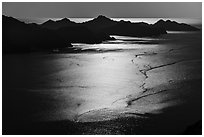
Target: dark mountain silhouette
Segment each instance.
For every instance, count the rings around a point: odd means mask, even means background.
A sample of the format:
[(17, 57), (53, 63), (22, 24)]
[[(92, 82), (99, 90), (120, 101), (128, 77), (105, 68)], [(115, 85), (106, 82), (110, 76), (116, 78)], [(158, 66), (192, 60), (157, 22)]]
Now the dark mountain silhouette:
[[(57, 21), (53, 21), (49, 20), (41, 25), (44, 27), (54, 29), (59, 28), (63, 33), (60, 35), (67, 36), (63, 34), (67, 34), (70, 38), (70, 33), (74, 33), (77, 31), (82, 34), (74, 34), (74, 35), (79, 37), (79, 41), (86, 41), (91, 38), (90, 31), (94, 34), (91, 35), (98, 37), (97, 38), (93, 37), (91, 41), (87, 41), (90, 43), (97, 43), (102, 41), (103, 40), (107, 40), (112, 39), (107, 35), (114, 35), (133, 36), (143, 37), (146, 36), (153, 36), (157, 35), (166, 34), (166, 30), (160, 27), (150, 25), (146, 23), (140, 22), (142, 23), (132, 23), (129, 21), (115, 21), (111, 19), (101, 15), (99, 15), (99, 16), (91, 20), (81, 23), (74, 23), (69, 20), (69, 21), (62, 23), (61, 24), (62, 20)], [(82, 37), (84, 33), (85, 35), (85, 28), (84, 27), (86, 27), (87, 36), (86, 37), (87, 39), (82, 40)], [(71, 30), (71, 32), (65, 32), (65, 30), (62, 30), (62, 27), (65, 28), (64, 26), (68, 27), (67, 29), (66, 27), (66, 31), (70, 31)], [(72, 32), (71, 28), (70, 27), (74, 27), (73, 29), (77, 30)], [(79, 28), (84, 28), (82, 33), (79, 29)], [(70, 39), (76, 42), (77, 38)]]
[[(40, 25), (44, 28), (55, 30), (56, 30), (58, 34), (69, 42), (74, 43), (86, 43), (91, 44), (96, 43), (100, 43), (105, 40), (112, 40), (115, 38), (111, 38), (108, 34), (102, 32), (96, 31), (103, 26), (101, 23), (105, 23), (100, 19), (94, 19), (92, 23), (92, 21), (84, 23), (76, 23), (66, 18), (57, 21), (49, 20), (42, 24)], [(97, 29), (92, 29), (93, 27)]]
[(51, 20), (49, 20), (45, 22), (42, 24), (41, 25), (42, 27), (50, 29), (58, 29), (64, 27), (68, 27), (77, 25), (78, 24), (74, 22), (69, 20), (70, 19), (64, 18), (63, 19), (55, 21)]
[(168, 21), (160, 20), (154, 24), (154, 26), (163, 28), (168, 31), (198, 31), (199, 29), (197, 28), (184, 23), (178, 23), (174, 21), (166, 20)]
[(49, 50), (69, 47), (71, 44), (69, 43), (100, 43), (106, 40), (112, 40), (115, 38), (111, 38), (110, 35), (135, 36), (137, 37), (156, 36), (163, 34), (166, 34), (166, 30), (177, 31), (195, 31), (200, 30), (189, 25), (182, 23), (178, 23), (174, 21), (166, 20), (168, 21), (160, 20), (154, 24), (148, 24), (143, 22), (133, 23), (129, 21), (115, 21), (111, 19), (101, 15), (91, 20), (81, 23), (76, 23), (66, 18), (57, 21), (49, 20), (44, 23), (40, 25), (34, 23), (26, 24), (16, 19), (11, 17), (7, 17), (3, 15), (2, 20), (3, 52), (23, 52), (45, 50)]
[(131, 21), (115, 21), (102, 15), (99, 15), (99, 16), (91, 20), (81, 23), (76, 23), (67, 19), (66, 18), (58, 21), (52, 21), (50, 20), (42, 24), (43, 27), (55, 29), (58, 28), (58, 34), (65, 38), (70, 40), (70, 42), (74, 42), (95, 43), (99, 43), (103, 41), (103, 40), (107, 40), (112, 39), (108, 36), (110, 35), (114, 35), (133, 36), (139, 37), (152, 36), (156, 36), (168, 33), (165, 31), (169, 30), (182, 31), (194, 31), (199, 29), (183, 23), (176, 23), (178, 22), (168, 20), (166, 21), (161, 20), (154, 24), (148, 24), (143, 22), (133, 23), (129, 22)]
[(86, 22), (83, 22), (82, 24), (93, 31), (97, 32), (101, 31), (106, 28), (110, 27), (117, 24), (117, 21), (112, 20), (104, 16), (100, 15), (98, 17), (93, 19)]
[(102, 33), (96, 33), (92, 31), (86, 27), (82, 25), (77, 25), (79, 26), (65, 27), (61, 28), (57, 30), (57, 32), (62, 38), (63, 36), (63, 38), (68, 40), (68, 42), (75, 43), (86, 43), (91, 44), (100, 43), (105, 40), (111, 40), (115, 39), (106, 34)]
[(104, 16), (100, 15), (98, 17), (93, 19), (94, 20), (90, 20), (82, 23), (76, 23), (66, 18), (59, 20), (55, 21), (51, 20), (49, 20), (40, 25), (42, 26), (42, 27), (50, 29), (59, 29), (63, 27), (83, 26), (86, 27), (92, 31), (96, 31), (101, 29), (104, 28), (112, 26), (110, 25), (114, 25), (118, 22), (113, 20), (112, 20)]
[(65, 48), (72, 45), (69, 43), (64, 39), (57, 35), (54, 31), (46, 29), (40, 27), (36, 24), (25, 24), (25, 23), (11, 17), (8, 17), (3, 15), (2, 20), (2, 31), (3, 53), (23, 52), (40, 51)]
[(139, 23), (132, 23), (129, 21), (122, 21), (124, 20), (119, 21), (115, 21), (108, 18), (104, 16), (100, 15), (96, 18), (95, 18), (92, 20), (82, 23), (84, 25), (88, 28), (95, 32), (101, 32), (105, 34), (111, 35), (115, 35), (132, 36), (143, 37), (148, 36), (152, 36), (157, 35), (166, 34), (166, 31), (162, 28), (153, 26), (146, 23), (141, 22)]
[(137, 23), (132, 23), (128, 21), (124, 21), (122, 20), (118, 22), (116, 23), (118, 24), (105, 28), (104, 30), (107, 34), (114, 35), (131, 36), (142, 37), (151, 36), (155, 36), (163, 34), (166, 34), (166, 30), (160, 27), (156, 27), (152, 25), (145, 23), (141, 22)]

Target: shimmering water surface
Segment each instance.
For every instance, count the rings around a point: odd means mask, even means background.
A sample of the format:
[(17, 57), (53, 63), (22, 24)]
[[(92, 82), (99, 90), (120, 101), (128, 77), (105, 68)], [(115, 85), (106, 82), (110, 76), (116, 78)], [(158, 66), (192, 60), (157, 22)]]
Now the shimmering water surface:
[[(117, 117), (122, 114), (125, 115), (127, 112), (145, 114), (143, 113), (158, 113), (164, 108), (179, 104), (181, 97), (171, 96), (173, 92), (166, 94), (158, 94), (154, 96), (150, 96), (146, 95), (157, 92), (175, 89), (179, 87), (176, 83), (180, 81), (199, 79), (201, 72), (200, 66), (201, 54), (198, 52), (200, 47), (200, 32), (195, 33), (170, 33), (166, 35), (154, 38), (142, 38), (118, 36), (113, 36), (117, 39), (114, 41), (107, 41), (101, 44), (86, 44), (74, 43), (74, 48), (82, 50), (82, 53), (61, 53), (53, 54), (35, 53), (20, 55), (5, 55), (3, 59), (4, 81), (4, 87), (16, 102), (22, 101), (21, 109), (19, 113), (23, 110), (25, 114), (24, 118), (40, 121), (70, 120), (75, 121), (90, 121), (105, 120)], [(146, 100), (133, 101), (144, 95), (148, 96)], [(22, 95), (26, 97), (22, 99), (14, 98)], [(193, 50), (188, 48), (194, 46)], [(90, 48), (94, 51), (89, 52)], [(178, 52), (181, 48), (182, 52)], [(191, 67), (195, 65), (199, 67)], [(9, 107), (17, 107), (15, 105)], [(157, 69), (151, 69), (155, 67)], [(25, 103), (28, 105), (23, 105)]]

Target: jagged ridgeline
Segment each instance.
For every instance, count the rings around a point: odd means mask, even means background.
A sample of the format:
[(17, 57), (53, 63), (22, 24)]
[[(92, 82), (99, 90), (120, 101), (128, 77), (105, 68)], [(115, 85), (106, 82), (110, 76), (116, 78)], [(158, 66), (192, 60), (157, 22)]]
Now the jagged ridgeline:
[(42, 51), (46, 51), (55, 49), (68, 50), (67, 48), (72, 46), (71, 43), (84, 43), (95, 44), (100, 43), (107, 40), (114, 40), (114, 38), (109, 35), (133, 36), (137, 37), (158, 36), (163, 34), (167, 34), (167, 30), (180, 31), (198, 31), (199, 29), (183, 23), (179, 23), (172, 21), (168, 20), (166, 21), (160, 20), (154, 24), (148, 24), (143, 22), (133, 23), (129, 21), (116, 21), (101, 15), (91, 20), (81, 23), (76, 23), (66, 18), (57, 21), (49, 20), (44, 23), (39, 25), (34, 23), (27, 24), (18, 20), (14, 18), (5, 16), (3, 15), (2, 19), (2, 23), (3, 53), (24, 52)]
[(184, 23), (178, 23), (174, 21), (166, 20), (168, 21), (160, 20), (154, 24), (154, 26), (159, 27), (161, 27), (168, 31), (199, 31), (199, 29), (197, 28)]
[(66, 42), (66, 40), (59, 36), (55, 31), (48, 29), (43, 28), (36, 24), (25, 24), (25, 23), (11, 17), (9, 17), (3, 16), (2, 21), (2, 37), (3, 53), (29, 52), (34, 51), (42, 51), (59, 48), (64, 48), (68, 46), (71, 46), (71, 44)]

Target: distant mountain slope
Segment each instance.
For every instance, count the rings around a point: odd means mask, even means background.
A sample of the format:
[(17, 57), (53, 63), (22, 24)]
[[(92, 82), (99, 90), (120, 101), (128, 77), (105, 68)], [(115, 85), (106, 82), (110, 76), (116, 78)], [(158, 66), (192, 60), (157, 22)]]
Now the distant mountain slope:
[(51, 20), (49, 20), (45, 22), (42, 24), (40, 25), (44, 28), (53, 29), (58, 29), (64, 27), (68, 27), (77, 25), (78, 24), (74, 22), (69, 20), (70, 19), (64, 18), (63, 19), (55, 21)]
[[(13, 53), (39, 51), (51, 50), (56, 49), (60, 49), (72, 46), (71, 43), (100, 43), (105, 40), (114, 40), (109, 35), (102, 33), (95, 33), (93, 32), (83, 25), (77, 25), (78, 24), (72, 22), (67, 19), (66, 18), (59, 21), (54, 22), (50, 20), (48, 21), (47, 21), (46, 25), (49, 26), (48, 28), (43, 27), (40, 25), (34, 23), (28, 24), (26, 24), (14, 18), (5, 16), (3, 14), (2, 19), (2, 25), (3, 31), (2, 29), (3, 47), (3, 53)], [(50, 27), (52, 28), (52, 27), (57, 28), (60, 27), (60, 29), (47, 29)], [(59, 24), (55, 27), (56, 23)], [(75, 25), (71, 25), (71, 24), (75, 24)]]
[(76, 23), (66, 18), (57, 21), (49, 20), (42, 24), (41, 23), (41, 27), (53, 30), (57, 30), (56, 31), (58, 34), (59, 35), (68, 41), (72, 43), (90, 43), (88, 44), (100, 43), (105, 40), (114, 40), (108, 34), (101, 32), (97, 31), (104, 25), (101, 24), (104, 24), (103, 20), (99, 19), (100, 17), (98, 18), (93, 20), (93, 23), (91, 19), (91, 21), (83, 23)]
[[(82, 28), (82, 26), (85, 27), (94, 33), (95, 34), (93, 35), (102, 33), (104, 35), (115, 35), (134, 36), (140, 37), (151, 36), (155, 36), (163, 34), (166, 34), (166, 31), (195, 31), (200, 30), (196, 28), (187, 24), (182, 23), (178, 23), (174, 21), (167, 20), (167, 21), (160, 20), (154, 24), (148, 24), (143, 22), (133, 23), (129, 21), (122, 21), (124, 20), (119, 21), (115, 21), (109, 18), (102, 15), (99, 15), (99, 16), (91, 20), (81, 23), (76, 23), (67, 19), (63, 19), (58, 21), (52, 21), (50, 20), (42, 24), (43, 27), (52, 28), (52, 29), (69, 27), (77, 27)], [(81, 30), (77, 29), (79, 33), (80, 31)], [(107, 39), (111, 39), (109, 38), (106, 36)], [(70, 32), (66, 32), (67, 34)], [(63, 33), (65, 34), (64, 30)], [(81, 42), (81, 37), (80, 40)]]
[(2, 20), (2, 33), (3, 51), (4, 53), (17, 52), (28, 52), (35, 51), (50, 50), (54, 49), (63, 48), (70, 46), (71, 46), (71, 44), (67, 42), (53, 31), (51, 30), (46, 29), (42, 28), (36, 24), (25, 24), (25, 23), (11, 17), (8, 17), (3, 15)]
[(100, 15), (99, 16), (93, 19), (83, 23), (80, 23), (93, 31), (100, 31), (106, 28), (116, 25), (118, 22), (110, 19), (104, 16)]
[(166, 30), (162, 28), (158, 27), (156, 27), (152, 25), (145, 23), (142, 22), (138, 23), (133, 23), (126, 21), (122, 21), (118, 22), (116, 23), (118, 24), (105, 28), (104, 31), (105, 32), (108, 34), (113, 35), (129, 36), (142, 37), (153, 36), (157, 36), (162, 34), (166, 34)]
[(166, 20), (168, 21), (160, 20), (153, 25), (156, 27), (161, 27), (168, 31), (198, 31), (199, 29), (197, 28), (184, 23), (178, 23), (174, 21)]
[[(94, 35), (96, 35), (100, 34), (97, 39), (101, 42), (100, 38), (102, 35), (102, 39), (110, 39), (107, 35), (115, 35), (134, 36), (142, 37), (149, 36), (153, 36), (157, 35), (166, 34), (166, 33), (165, 29), (145, 23), (132, 23), (129, 21), (115, 21), (111, 19), (101, 15), (99, 15), (99, 16), (91, 20), (81, 23), (75, 23), (69, 20), (67, 20), (62, 23), (62, 20), (57, 21), (53, 21), (49, 20), (41, 25), (43, 27), (55, 29), (60, 28), (61, 32), (62, 30), (62, 28), (69, 27), (73, 27), (76, 29), (77, 27), (82, 28), (86, 27), (88, 29), (93, 32)], [(79, 34), (80, 33), (81, 33), (79, 29), (77, 29)], [(66, 34), (70, 34), (70, 32), (66, 32)], [(62, 32), (65, 34), (65, 31)], [(91, 32), (86, 31), (89, 33)], [(69, 30), (67, 29), (66, 29), (67, 31)], [(74, 33), (73, 30), (72, 33)], [(84, 32), (85, 31), (81, 32), (84, 33)]]
[(86, 26), (80, 25), (76, 26), (68, 27), (63, 27), (57, 30), (58, 35), (59, 35), (65, 39), (67, 39), (69, 42), (74, 43), (85, 43), (92, 44), (101, 43), (102, 41), (109, 40), (114, 40), (114, 38), (112, 38), (107, 34), (100, 32), (101, 33), (94, 32), (89, 29)]

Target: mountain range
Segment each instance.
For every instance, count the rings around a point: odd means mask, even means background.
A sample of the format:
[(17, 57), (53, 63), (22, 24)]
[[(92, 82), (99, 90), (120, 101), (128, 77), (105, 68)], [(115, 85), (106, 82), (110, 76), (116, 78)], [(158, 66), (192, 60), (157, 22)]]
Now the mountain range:
[(24, 52), (40, 51), (44, 51), (56, 49), (60, 49), (64, 50), (72, 46), (71, 43), (87, 43), (91, 44), (100, 43), (106, 40), (114, 40), (114, 38), (109, 35), (115, 35), (128, 36), (141, 37), (158, 36), (163, 34), (167, 34), (167, 31), (196, 31), (200, 30), (196, 28), (187, 24), (182, 23), (178, 23), (174, 21), (166, 20), (168, 21), (160, 20), (154, 24), (148, 24), (143, 22), (133, 23), (129, 21), (116, 21), (101, 15), (91, 20), (81, 23), (76, 23), (66, 18), (57, 21), (49, 20), (41, 24), (37, 24), (33, 23), (27, 24), (16, 19), (12, 17), (8, 17), (3, 15), (2, 18), (2, 31), (3, 53)]

